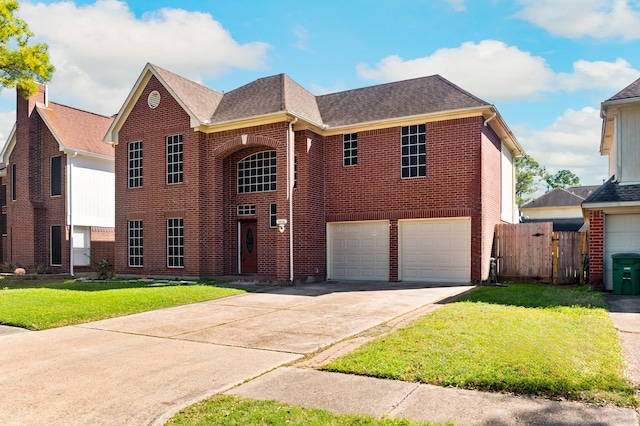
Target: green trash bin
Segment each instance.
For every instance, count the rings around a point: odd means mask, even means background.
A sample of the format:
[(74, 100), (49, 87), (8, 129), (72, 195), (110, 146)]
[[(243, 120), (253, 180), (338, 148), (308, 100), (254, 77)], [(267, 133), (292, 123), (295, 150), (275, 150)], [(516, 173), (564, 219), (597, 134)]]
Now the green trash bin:
[(613, 294), (624, 295), (640, 295), (640, 253), (617, 253), (612, 255), (613, 267)]

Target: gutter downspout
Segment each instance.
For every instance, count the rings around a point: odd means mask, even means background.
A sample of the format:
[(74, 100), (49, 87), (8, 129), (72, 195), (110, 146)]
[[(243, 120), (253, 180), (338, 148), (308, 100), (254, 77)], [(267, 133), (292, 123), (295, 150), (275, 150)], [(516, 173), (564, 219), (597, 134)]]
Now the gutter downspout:
[(495, 113), (494, 111), (493, 115), (486, 119), (485, 118), (484, 125), (485, 126), (487, 126), (490, 121), (494, 119), (497, 115), (496, 111)]
[(294, 171), (295, 135), (293, 128), (293, 125), (299, 120), (296, 116), (293, 121), (290, 122), (287, 137), (287, 186), (289, 206), (289, 265), (290, 281), (293, 282), (294, 278), (293, 233), (293, 202), (292, 198), (295, 179)]

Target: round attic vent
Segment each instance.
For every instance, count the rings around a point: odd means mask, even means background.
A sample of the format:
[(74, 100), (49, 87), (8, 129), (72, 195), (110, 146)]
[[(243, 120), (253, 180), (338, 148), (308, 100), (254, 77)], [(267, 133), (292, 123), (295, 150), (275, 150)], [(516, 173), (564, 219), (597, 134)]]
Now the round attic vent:
[(149, 94), (148, 99), (148, 105), (151, 109), (155, 109), (160, 103), (160, 98), (161, 100), (160, 94), (159, 92), (154, 90)]

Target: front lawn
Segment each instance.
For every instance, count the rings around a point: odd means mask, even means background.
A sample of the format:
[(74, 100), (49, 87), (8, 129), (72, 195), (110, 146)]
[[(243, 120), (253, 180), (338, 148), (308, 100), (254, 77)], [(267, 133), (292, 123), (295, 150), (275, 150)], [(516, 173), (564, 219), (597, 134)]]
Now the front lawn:
[(617, 334), (608, 315), (603, 295), (583, 289), (565, 289), (550, 285), (530, 284), (510, 284), (505, 287), (483, 287), (469, 294), (457, 302), (446, 305), (403, 329), (374, 341), (355, 352), (325, 366), (325, 370), (449, 386), (559, 398), (625, 406), (637, 406), (635, 390), (623, 375), (624, 364)]
[(380, 419), (368, 416), (345, 414), (336, 414), (325, 410), (310, 408), (273, 401), (261, 401), (230, 396), (216, 395), (208, 399), (195, 404), (181, 411), (166, 423), (166, 426), (178, 426), (191, 425), (206, 426), (223, 425), (228, 426), (272, 425), (337, 426), (341, 425), (355, 426), (359, 425), (366, 426), (436, 426), (436, 423), (424, 422), (414, 422), (403, 419), (384, 418)]
[(76, 282), (72, 280), (42, 283), (38, 280), (14, 280), (10, 281), (0, 280), (0, 324), (9, 325), (35, 330), (40, 330), (88, 322), (162, 308), (224, 297), (244, 292), (240, 289), (217, 287), (214, 282), (184, 285), (176, 282), (132, 282), (120, 281), (98, 282)]

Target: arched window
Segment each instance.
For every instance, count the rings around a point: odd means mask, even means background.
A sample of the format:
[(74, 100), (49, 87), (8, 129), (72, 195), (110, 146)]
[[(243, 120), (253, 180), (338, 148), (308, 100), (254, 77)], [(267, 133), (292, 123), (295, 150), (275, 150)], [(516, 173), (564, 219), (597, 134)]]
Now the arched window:
[(277, 176), (276, 169), (276, 150), (259, 152), (246, 157), (238, 162), (238, 193), (266, 192), (276, 190), (276, 180)]

